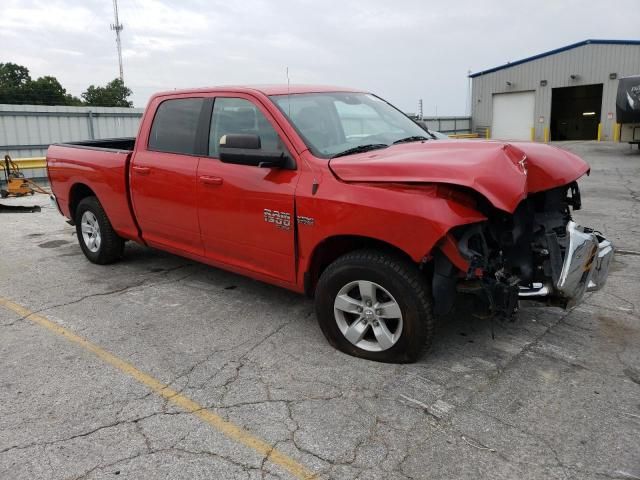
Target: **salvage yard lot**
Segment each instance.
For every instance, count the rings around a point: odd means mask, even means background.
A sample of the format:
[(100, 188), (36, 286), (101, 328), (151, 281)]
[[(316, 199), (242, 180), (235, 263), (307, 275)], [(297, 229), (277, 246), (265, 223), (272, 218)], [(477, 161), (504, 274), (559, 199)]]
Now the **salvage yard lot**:
[[(130, 478), (211, 479), (295, 478), (432, 479), (469, 478), (518, 479), (640, 479), (640, 276), (640, 152), (618, 143), (568, 142), (559, 145), (583, 156), (592, 166), (591, 176), (581, 182), (584, 210), (575, 213), (578, 222), (600, 226), (618, 249), (607, 285), (570, 312), (525, 304), (516, 323), (494, 323), (476, 318), (463, 307), (447, 319), (430, 352), (415, 365), (386, 365), (348, 357), (328, 345), (316, 323), (312, 301), (287, 291), (177, 257), (128, 243), (123, 262), (104, 267), (89, 263), (81, 253), (72, 228), (49, 206), (38, 213), (0, 214), (0, 360), (0, 479)], [(13, 203), (47, 202), (44, 196)]]

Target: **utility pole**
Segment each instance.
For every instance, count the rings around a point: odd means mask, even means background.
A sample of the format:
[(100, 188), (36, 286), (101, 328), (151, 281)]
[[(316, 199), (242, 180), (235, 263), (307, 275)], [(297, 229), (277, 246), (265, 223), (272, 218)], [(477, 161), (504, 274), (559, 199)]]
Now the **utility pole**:
[(117, 0), (113, 0), (114, 13), (115, 19), (115, 23), (111, 24), (110, 28), (116, 32), (116, 40), (118, 56), (119, 64), (119, 76), (120, 80), (124, 83), (123, 74), (123, 70), (122, 53), (120, 33), (123, 29), (123, 25), (119, 21)]

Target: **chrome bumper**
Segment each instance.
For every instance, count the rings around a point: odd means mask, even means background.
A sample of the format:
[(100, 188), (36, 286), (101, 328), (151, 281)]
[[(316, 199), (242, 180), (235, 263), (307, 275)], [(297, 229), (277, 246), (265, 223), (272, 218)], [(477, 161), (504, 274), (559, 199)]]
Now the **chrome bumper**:
[(606, 282), (610, 265), (614, 251), (613, 245), (602, 235), (585, 229), (571, 220), (566, 226), (569, 242), (559, 276), (553, 283), (545, 284), (538, 283), (530, 287), (520, 287), (519, 297), (523, 299), (541, 297), (553, 297), (561, 299), (565, 308), (571, 308), (579, 302), (587, 291), (595, 291), (601, 289)]
[(602, 288), (606, 282), (610, 265), (613, 258), (614, 249), (613, 244), (600, 234), (596, 234), (596, 238), (598, 239), (598, 249), (594, 267), (593, 266), (592, 276), (587, 287), (587, 291), (596, 291)]

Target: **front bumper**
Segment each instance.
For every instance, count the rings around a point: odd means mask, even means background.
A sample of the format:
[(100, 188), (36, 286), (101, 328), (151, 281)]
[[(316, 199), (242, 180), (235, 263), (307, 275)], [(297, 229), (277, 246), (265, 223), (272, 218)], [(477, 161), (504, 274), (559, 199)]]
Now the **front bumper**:
[(600, 234), (570, 221), (566, 227), (568, 238), (568, 243), (559, 275), (548, 284), (535, 284), (531, 287), (520, 287), (519, 298), (528, 299), (552, 298), (558, 300), (558, 303), (566, 308), (571, 308), (579, 302), (587, 291), (595, 291), (601, 289), (606, 282), (611, 261), (613, 257), (614, 248), (610, 241)]
[(610, 265), (613, 258), (614, 250), (613, 244), (600, 234), (596, 232), (596, 236), (598, 240), (598, 249), (594, 267), (592, 273), (592, 277), (587, 288), (587, 291), (596, 291), (602, 288), (606, 282)]

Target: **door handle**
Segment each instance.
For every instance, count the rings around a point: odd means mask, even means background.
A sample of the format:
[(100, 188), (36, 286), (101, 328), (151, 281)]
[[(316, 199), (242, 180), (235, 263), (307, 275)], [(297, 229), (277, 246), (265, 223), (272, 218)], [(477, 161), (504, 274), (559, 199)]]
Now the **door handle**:
[(202, 183), (208, 185), (220, 185), (223, 183), (223, 179), (221, 177), (213, 176), (200, 176), (199, 178)]
[(137, 166), (132, 166), (133, 171), (137, 173), (142, 175), (146, 175), (150, 173), (150, 169), (149, 167)]

